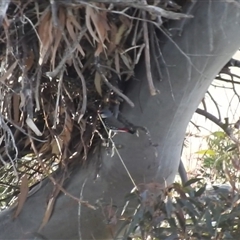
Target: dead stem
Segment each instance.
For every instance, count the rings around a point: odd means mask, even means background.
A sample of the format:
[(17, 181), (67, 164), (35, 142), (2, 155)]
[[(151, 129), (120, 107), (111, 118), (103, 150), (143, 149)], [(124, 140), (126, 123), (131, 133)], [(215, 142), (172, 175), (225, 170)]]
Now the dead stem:
[[(149, 38), (147, 22), (145, 21), (144, 20), (143, 25), (144, 38), (145, 46), (145, 51), (144, 49), (145, 55), (145, 62), (147, 77), (148, 82), (149, 86), (150, 92), (152, 96), (156, 95), (158, 91), (156, 89), (153, 83), (152, 73), (151, 68), (150, 49), (149, 44)], [(143, 19), (146, 19), (146, 13), (144, 10), (142, 13)]]
[(124, 99), (131, 107), (134, 107), (134, 103), (124, 94), (121, 92), (120, 91), (120, 90), (111, 84), (103, 73), (101, 69), (99, 64), (97, 62), (95, 65), (97, 70), (100, 75), (101, 75), (102, 79), (106, 85), (118, 95)]

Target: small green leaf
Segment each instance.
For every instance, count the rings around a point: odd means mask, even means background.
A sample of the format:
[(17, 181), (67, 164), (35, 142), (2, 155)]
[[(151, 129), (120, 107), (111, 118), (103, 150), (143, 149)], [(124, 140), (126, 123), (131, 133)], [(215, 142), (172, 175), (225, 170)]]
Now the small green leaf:
[(194, 205), (190, 202), (186, 200), (182, 200), (182, 198), (180, 201), (184, 206), (185, 211), (187, 211), (191, 218), (194, 223), (196, 222), (196, 218), (199, 218), (200, 214), (197, 211)]
[(183, 230), (184, 233), (186, 229), (186, 221), (183, 210), (179, 204), (177, 203), (175, 214), (178, 220), (182, 230)]
[(206, 184), (204, 184), (204, 186), (199, 189), (195, 194), (195, 197), (199, 197), (205, 192), (206, 188)]
[(213, 132), (212, 135), (219, 138), (224, 138), (226, 136), (225, 132), (221, 131), (215, 131), (217, 132)]
[(126, 238), (132, 233), (133, 233), (136, 228), (141, 220), (143, 219), (144, 211), (142, 207), (139, 207), (137, 211), (133, 217), (132, 216), (132, 220), (129, 226), (127, 231), (125, 233), (124, 237)]
[(136, 192), (132, 192), (134, 193), (130, 193), (126, 194), (124, 200), (127, 201), (135, 200), (139, 198)]
[(198, 154), (207, 155), (215, 156), (216, 154), (216, 152), (214, 150), (210, 149), (205, 149), (207, 150), (201, 150), (194, 153)]
[(178, 183), (173, 183), (173, 187), (175, 191), (179, 194), (181, 198), (186, 199), (187, 197), (185, 192), (182, 186)]
[(231, 151), (235, 150), (236, 148), (237, 150), (237, 144), (232, 144), (227, 146), (226, 146), (224, 150), (228, 152)]
[(198, 182), (204, 178), (194, 178), (192, 179), (191, 179), (184, 184), (184, 187), (190, 186), (192, 184)]

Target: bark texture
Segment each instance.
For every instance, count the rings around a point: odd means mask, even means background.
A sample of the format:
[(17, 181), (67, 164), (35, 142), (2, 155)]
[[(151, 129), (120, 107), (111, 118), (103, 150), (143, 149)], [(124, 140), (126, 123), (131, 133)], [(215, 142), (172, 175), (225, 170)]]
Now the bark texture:
[[(186, 128), (188, 123), (214, 77), (240, 46), (240, 9), (233, 3), (207, 0), (197, 2), (190, 13), (194, 15), (193, 19), (186, 20), (184, 25), (180, 22), (173, 22), (170, 26), (173, 36), (171, 40), (159, 33), (162, 54), (166, 64), (161, 63), (164, 80), (156, 79), (155, 69), (153, 70), (154, 84), (162, 92), (152, 98), (149, 93), (144, 64), (140, 64), (136, 72), (137, 80), (133, 80), (127, 94), (135, 102), (135, 109), (125, 105), (122, 112), (126, 118), (136, 125), (147, 127), (151, 134), (152, 142), (158, 144), (156, 150), (149, 145), (148, 138), (144, 133), (140, 133), (140, 137), (128, 134), (120, 134), (114, 138), (116, 143), (123, 146), (119, 151), (136, 184), (156, 181), (168, 184), (172, 183), (177, 172), (179, 164), (181, 150)], [(93, 204), (100, 200), (104, 204), (111, 204), (116, 205), (120, 214), (124, 203), (124, 195), (132, 189), (133, 185), (117, 155), (112, 158), (103, 153), (103, 164), (99, 173), (100, 177), (94, 182), (95, 167), (94, 160), (87, 168), (77, 169), (72, 173), (71, 179), (63, 186), (72, 194), (78, 197), (84, 182), (83, 198)], [(78, 217), (78, 206), (75, 201), (61, 194), (56, 203), (53, 216), (41, 232), (47, 239), (112, 239), (111, 231), (105, 223), (101, 208), (95, 211), (81, 206), (81, 213)], [(53, 186), (46, 180), (44, 186), (34, 195), (28, 199), (20, 216), (13, 222), (11, 218), (13, 210), (8, 210), (1, 213), (0, 218), (0, 239), (32, 239), (33, 233), (37, 231), (43, 218), (48, 198)], [(183, 27), (181, 37), (177, 30)], [(169, 78), (166, 70), (166, 66), (169, 72)], [(93, 160), (97, 155), (91, 155)]]

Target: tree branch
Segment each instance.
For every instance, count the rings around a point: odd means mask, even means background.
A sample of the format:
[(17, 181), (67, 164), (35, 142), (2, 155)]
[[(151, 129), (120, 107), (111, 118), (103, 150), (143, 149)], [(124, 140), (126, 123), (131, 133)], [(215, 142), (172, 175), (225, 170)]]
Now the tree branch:
[(233, 134), (233, 129), (228, 126), (213, 115), (210, 113), (204, 110), (197, 108), (196, 113), (205, 117), (217, 125), (221, 128), (222, 128), (224, 132), (228, 135), (231, 140), (237, 144), (239, 144), (238, 138), (237, 140)]

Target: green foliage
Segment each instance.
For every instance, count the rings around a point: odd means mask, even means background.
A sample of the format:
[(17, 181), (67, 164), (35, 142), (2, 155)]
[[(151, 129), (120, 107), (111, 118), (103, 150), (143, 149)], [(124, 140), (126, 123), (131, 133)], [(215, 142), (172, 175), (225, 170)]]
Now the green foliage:
[[(142, 192), (136, 192), (133, 200), (128, 201), (129, 204), (137, 199), (139, 204), (135, 212), (131, 218), (126, 217), (121, 230), (125, 228), (125, 240), (130, 236), (135, 238), (146, 239), (150, 236), (154, 239), (203, 239), (238, 239), (240, 235), (240, 222), (239, 218), (240, 214), (240, 198), (236, 191), (232, 191), (231, 189), (227, 189), (222, 186), (214, 189), (207, 189), (203, 179), (199, 178), (192, 179), (183, 186), (177, 183), (165, 189), (161, 189), (158, 194), (147, 186)], [(128, 211), (126, 207), (126, 212)]]
[[(121, 230), (125, 229), (125, 239), (129, 239), (129, 236), (139, 239), (147, 239), (149, 235), (153, 240), (162, 239), (187, 239), (192, 240), (217, 239), (239, 239), (240, 233), (240, 197), (238, 188), (239, 176), (239, 151), (237, 145), (231, 141), (224, 132), (218, 131), (210, 135), (207, 139), (208, 149), (202, 149), (196, 153), (202, 156), (203, 168), (204, 170), (201, 177), (192, 178), (182, 186), (178, 183), (174, 183), (171, 187), (166, 188), (157, 183), (144, 184), (138, 191), (129, 195), (126, 201), (131, 207), (125, 207), (125, 214), (131, 210), (133, 201), (139, 203), (133, 214), (126, 216)], [(217, 185), (208, 186), (206, 182), (221, 183)], [(222, 183), (228, 183), (227, 185)]]
[[(236, 143), (234, 143), (225, 133), (221, 131), (217, 131), (208, 136), (207, 141), (208, 149), (199, 150), (196, 154), (202, 155), (203, 167), (204, 170), (203, 175), (206, 177), (211, 177), (211, 179), (217, 179), (215, 178), (221, 179), (222, 182), (225, 182), (225, 180), (230, 180), (225, 176), (229, 174), (226, 171), (231, 173), (231, 175), (235, 175), (235, 171), (236, 172), (240, 166), (238, 157), (239, 155), (239, 150)], [(237, 131), (236, 136), (236, 140), (239, 134)], [(204, 171), (208, 169), (210, 171)]]

